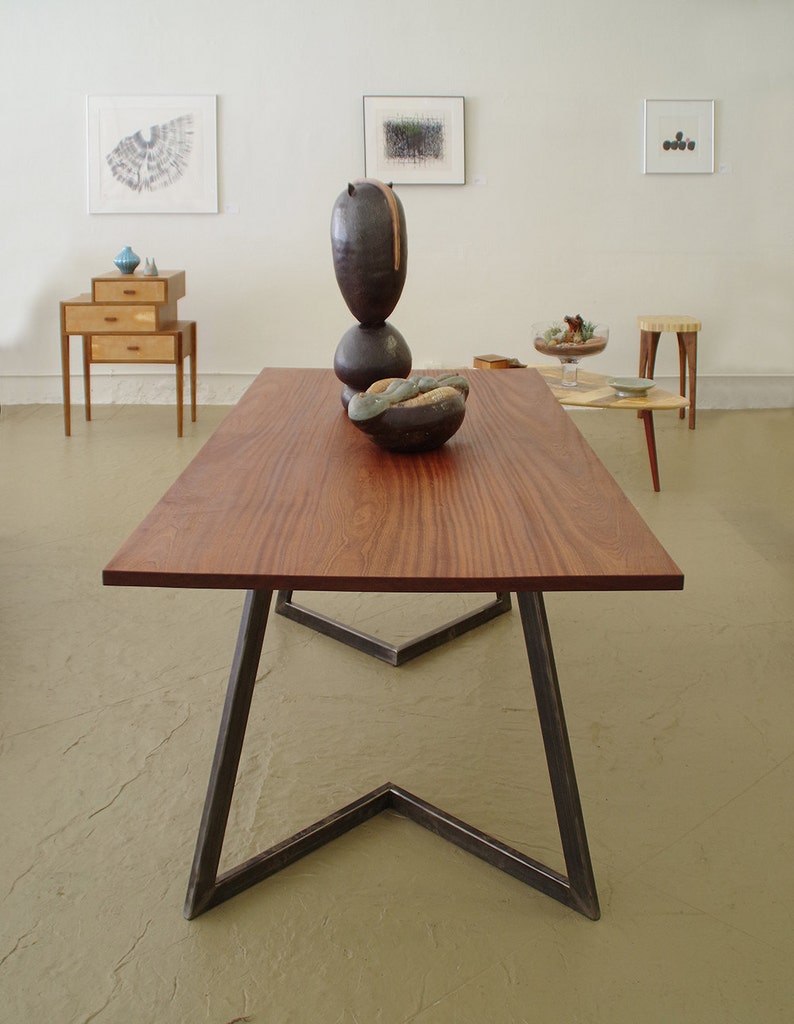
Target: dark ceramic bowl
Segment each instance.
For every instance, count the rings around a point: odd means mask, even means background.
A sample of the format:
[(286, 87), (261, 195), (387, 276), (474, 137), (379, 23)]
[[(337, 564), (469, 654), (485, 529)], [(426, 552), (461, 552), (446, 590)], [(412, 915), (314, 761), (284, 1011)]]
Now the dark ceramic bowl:
[(356, 400), (367, 396), (355, 396), (348, 407), (348, 413), (355, 426), (370, 437), (373, 442), (385, 450), (398, 453), (416, 453), (430, 451), (440, 447), (457, 432), (465, 418), (467, 387), (444, 386), (442, 379), (437, 388), (409, 401), (390, 405), (377, 415), (361, 418), (357, 417)]

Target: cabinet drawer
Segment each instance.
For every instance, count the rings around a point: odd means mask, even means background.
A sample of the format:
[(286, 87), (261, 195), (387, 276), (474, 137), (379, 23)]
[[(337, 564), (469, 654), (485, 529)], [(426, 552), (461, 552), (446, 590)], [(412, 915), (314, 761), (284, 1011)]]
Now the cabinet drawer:
[(176, 336), (172, 334), (154, 335), (146, 336), (134, 335), (107, 335), (91, 336), (90, 342), (91, 362), (176, 362)]
[(140, 302), (155, 303), (163, 303), (167, 301), (167, 291), (166, 282), (157, 278), (136, 279), (130, 278), (126, 280), (95, 280), (93, 286), (93, 297), (95, 302), (117, 302), (136, 303)]
[(64, 309), (65, 331), (74, 334), (88, 334), (97, 332), (152, 331), (158, 328), (158, 307), (151, 305), (130, 306), (85, 304), (85, 305), (67, 305)]
[(107, 274), (92, 278), (92, 297), (94, 302), (121, 302), (130, 303), (147, 302), (161, 304), (173, 304), (185, 295), (185, 271), (164, 271), (158, 276), (150, 277), (137, 273), (133, 275)]

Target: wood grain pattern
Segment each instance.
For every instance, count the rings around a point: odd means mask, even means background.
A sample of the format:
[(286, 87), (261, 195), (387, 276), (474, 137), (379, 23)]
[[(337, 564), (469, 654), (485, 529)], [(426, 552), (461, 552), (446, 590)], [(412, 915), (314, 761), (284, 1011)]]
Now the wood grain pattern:
[(120, 303), (93, 303), (89, 293), (61, 302), (63, 330), (70, 335), (148, 331), (160, 330), (176, 319), (176, 302), (169, 304), (160, 304), (137, 302), (127, 305)]
[(160, 271), (157, 276), (144, 276), (142, 269), (131, 275), (122, 275), (118, 271), (92, 277), (92, 300), (97, 303), (117, 302), (122, 303), (147, 302), (172, 305), (186, 294), (186, 275), (184, 270), (168, 270)]
[(162, 362), (173, 363), (176, 359), (178, 331), (174, 333), (150, 334), (103, 335), (90, 335), (90, 347), (91, 363), (110, 362)]
[(576, 407), (659, 411), (686, 408), (690, 403), (686, 397), (673, 394), (655, 386), (643, 397), (621, 398), (607, 382), (610, 378), (605, 376), (578, 369), (577, 386), (573, 388), (561, 385), (561, 369), (559, 365), (540, 365), (535, 367), (546, 382), (554, 395), (561, 404)]
[(268, 369), (262, 372), (215, 434), (105, 568), (105, 584), (202, 588), (425, 592), (531, 590), (681, 589), (683, 575), (593, 453), (538, 374), (530, 369), (503, 374), (482, 370), (465, 370), (471, 386), (466, 419), (457, 434), (441, 449), (418, 456), (382, 452), (347, 420), (339, 399), (340, 384), (331, 370)]
[(694, 318), (684, 315), (657, 314), (659, 315), (642, 315), (637, 317), (637, 326), (642, 330), (657, 332), (674, 332), (701, 331), (701, 322)]

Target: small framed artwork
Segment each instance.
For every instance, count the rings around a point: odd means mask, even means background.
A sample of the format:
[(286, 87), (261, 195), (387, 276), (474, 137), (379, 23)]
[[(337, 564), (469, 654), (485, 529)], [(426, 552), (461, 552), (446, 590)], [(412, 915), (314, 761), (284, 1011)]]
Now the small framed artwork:
[(364, 96), (365, 176), (397, 184), (465, 184), (464, 118), (464, 97), (457, 96)]
[(714, 173), (714, 100), (660, 100), (646, 99), (644, 115), (644, 173)]
[(216, 95), (201, 96), (106, 97), (89, 95), (87, 103), (88, 167), (88, 213), (218, 213), (217, 181)]

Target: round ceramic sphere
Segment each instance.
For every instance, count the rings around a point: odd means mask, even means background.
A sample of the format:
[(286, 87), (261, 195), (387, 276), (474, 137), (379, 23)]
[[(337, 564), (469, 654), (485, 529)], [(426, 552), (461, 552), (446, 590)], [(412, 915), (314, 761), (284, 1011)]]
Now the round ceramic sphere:
[(464, 421), (468, 394), (468, 381), (458, 375), (448, 374), (436, 378), (416, 376), (409, 379), (393, 378), (376, 382), (365, 392), (353, 396), (348, 406), (348, 416), (358, 429), (367, 434), (375, 444), (385, 450), (398, 453), (415, 453), (431, 451), (440, 447), (456, 433)]
[(347, 387), (343, 392), (343, 402), (345, 406), (354, 393), (364, 391), (375, 382), (388, 377), (405, 377), (411, 372), (412, 364), (411, 352), (402, 334), (389, 322), (374, 326), (356, 324), (347, 330), (338, 343), (334, 358), (334, 370), (337, 376)]

